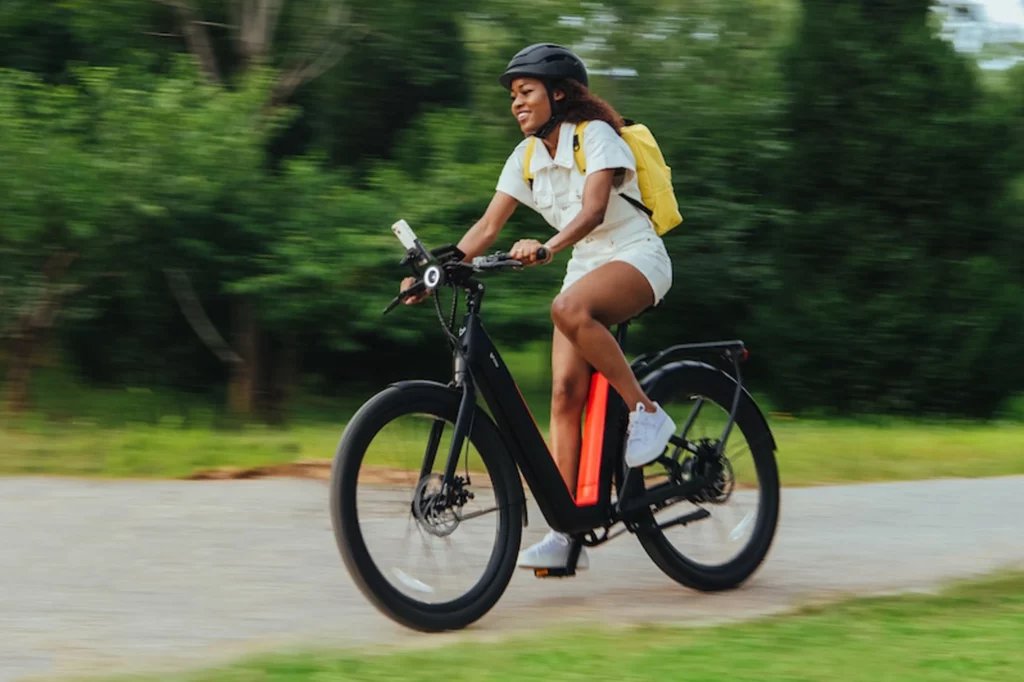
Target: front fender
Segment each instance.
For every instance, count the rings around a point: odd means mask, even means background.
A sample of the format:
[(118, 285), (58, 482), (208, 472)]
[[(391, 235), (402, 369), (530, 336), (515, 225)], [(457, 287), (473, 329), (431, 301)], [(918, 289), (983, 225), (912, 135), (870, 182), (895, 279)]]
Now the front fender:
[[(671, 387), (670, 381), (686, 381), (685, 377), (679, 375), (690, 374), (696, 378), (702, 375), (705, 380), (712, 377), (717, 381), (727, 380), (734, 391), (737, 385), (736, 379), (726, 372), (705, 362), (694, 360), (683, 360), (670, 363), (657, 368), (640, 378), (641, 386), (646, 394), (654, 401), (659, 393)], [(772, 451), (777, 451), (777, 445), (773, 433), (763, 412), (745, 387), (740, 387), (741, 395), (739, 409), (743, 409), (744, 405), (749, 409), (753, 410), (762, 423), (769, 438)], [(728, 410), (731, 404), (723, 406)]]
[(443, 384), (439, 382), (431, 380), (413, 379), (415, 380), (401, 380), (390, 383), (387, 388), (396, 388), (400, 390), (406, 390), (418, 388), (433, 388), (438, 389), (461, 396), (461, 392), (447, 384)]

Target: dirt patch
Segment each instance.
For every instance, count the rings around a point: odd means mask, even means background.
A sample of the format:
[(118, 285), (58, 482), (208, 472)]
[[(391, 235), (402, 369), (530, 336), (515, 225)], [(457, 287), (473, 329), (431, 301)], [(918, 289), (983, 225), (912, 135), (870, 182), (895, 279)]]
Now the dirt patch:
[(248, 468), (224, 467), (197, 471), (186, 478), (190, 480), (214, 480), (253, 479), (277, 477), (297, 478), (321, 480), (329, 480), (331, 468), (331, 460), (309, 460), (295, 462), (261, 466)]
[[(330, 480), (332, 460), (307, 460), (295, 462), (247, 468), (224, 467), (194, 472), (187, 480), (232, 480), (274, 478), (296, 478), (314, 480)], [(378, 466), (365, 466), (360, 469), (359, 483), (406, 485), (415, 486), (419, 478), (417, 471)], [(489, 487), (490, 480), (484, 475), (480, 481)]]

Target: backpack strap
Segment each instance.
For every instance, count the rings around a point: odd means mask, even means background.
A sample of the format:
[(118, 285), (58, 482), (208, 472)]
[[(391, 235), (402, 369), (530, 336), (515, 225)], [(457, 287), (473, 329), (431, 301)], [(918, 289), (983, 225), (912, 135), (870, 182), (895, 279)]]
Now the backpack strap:
[[(586, 165), (585, 156), (583, 148), (583, 131), (587, 125), (588, 121), (584, 121), (577, 124), (573, 140), (573, 149), (575, 162), (581, 173), (585, 174), (586, 170)], [(527, 143), (525, 150), (523, 162), (523, 179), (532, 189), (533, 179), (533, 175), (531, 171), (531, 166), (536, 140), (536, 138), (531, 136)]]
[[(583, 131), (588, 122), (584, 121), (577, 125), (573, 143), (575, 162), (581, 173), (585, 174), (586, 170), (586, 164), (583, 146)], [(653, 217), (653, 211), (641, 202), (623, 193), (617, 193), (618, 195), (650, 217)], [(634, 122), (627, 120), (627, 125), (632, 125)]]
[(586, 161), (583, 146), (583, 132), (589, 121), (584, 121), (577, 123), (573, 140), (573, 149), (575, 162), (581, 173), (585, 175), (586, 171)]
[(649, 209), (646, 205), (639, 201), (623, 193), (620, 193), (619, 196), (643, 212), (649, 216), (647, 217), (653, 217), (653, 210)]
[(534, 146), (536, 142), (536, 138), (531, 136), (527, 143), (523, 161), (523, 179), (532, 190), (533, 177), (531, 170), (532, 157), (534, 152)]

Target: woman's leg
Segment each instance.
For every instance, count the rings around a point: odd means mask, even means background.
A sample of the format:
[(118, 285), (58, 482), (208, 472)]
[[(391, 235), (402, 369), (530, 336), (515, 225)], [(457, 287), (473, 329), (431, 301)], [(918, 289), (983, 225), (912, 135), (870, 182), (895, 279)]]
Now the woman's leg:
[(582, 353), (583, 359), (603, 374), (631, 409), (641, 402), (649, 410), (653, 410), (655, 405), (645, 395), (609, 327), (632, 318), (654, 303), (654, 294), (646, 278), (632, 265), (619, 261), (612, 261), (583, 276), (553, 300), (551, 312), (555, 327)]
[[(581, 419), (589, 393), (590, 366), (570, 340), (556, 328), (553, 335), (552, 356), (552, 387), (550, 433), (550, 445), (552, 453), (564, 482), (571, 493), (575, 494), (581, 442)], [(520, 552), (517, 565), (522, 568), (564, 568), (568, 560), (571, 538), (566, 534), (549, 531), (541, 540)], [(577, 570), (586, 570), (589, 566), (589, 557), (582, 547), (577, 563)]]
[[(613, 261), (583, 276), (556, 298), (552, 305), (552, 318), (555, 324), (552, 353), (553, 383), (552, 392), (551, 447), (562, 477), (570, 491), (575, 492), (581, 437), (581, 418), (589, 391), (589, 374), (591, 365), (604, 375), (631, 409), (638, 403), (642, 403), (649, 413), (639, 416), (631, 415), (631, 433), (626, 453), (627, 463), (633, 454), (640, 465), (663, 449), (675, 426), (644, 394), (609, 327), (637, 315), (654, 302), (654, 294), (647, 280), (638, 270), (628, 263)], [(565, 566), (570, 548), (570, 537), (551, 530), (541, 541), (522, 551), (517, 565), (524, 568), (552, 568)], [(583, 571), (590, 566), (586, 550), (581, 550), (576, 568)], [(632, 431), (636, 423), (644, 426), (635, 439)]]
[(552, 383), (550, 437), (552, 454), (569, 491), (574, 493), (576, 488), (581, 442), (581, 419), (589, 393), (590, 367), (582, 354), (562, 332), (556, 328), (553, 334), (552, 357)]
[(624, 456), (626, 464), (631, 467), (641, 467), (653, 461), (662, 453), (675, 429), (675, 424), (667, 414), (647, 397), (608, 327), (637, 315), (654, 302), (654, 293), (646, 277), (630, 263), (612, 261), (583, 276), (556, 298), (552, 305), (552, 317), (556, 326), (580, 351), (587, 362), (602, 373), (631, 410), (627, 444)]

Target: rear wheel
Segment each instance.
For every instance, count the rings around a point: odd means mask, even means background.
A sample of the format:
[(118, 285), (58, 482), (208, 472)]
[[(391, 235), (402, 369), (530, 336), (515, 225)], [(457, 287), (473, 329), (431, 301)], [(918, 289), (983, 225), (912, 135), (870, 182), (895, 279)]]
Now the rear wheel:
[[(753, 400), (745, 392), (741, 395), (734, 424), (724, 444), (721, 439), (732, 405), (737, 383), (728, 375), (710, 366), (687, 362), (663, 377), (648, 391), (651, 399), (660, 403), (678, 426), (666, 454), (677, 464), (670, 467), (658, 462), (644, 468), (643, 486), (648, 489), (669, 479), (702, 481), (701, 493), (685, 500), (676, 500), (664, 508), (654, 509), (643, 521), (637, 535), (645, 551), (662, 571), (683, 585), (706, 592), (734, 588), (748, 579), (762, 564), (774, 540), (780, 505), (780, 484), (771, 433)], [(680, 519), (688, 519), (688, 523), (662, 528), (656, 527)]]
[(451, 490), (442, 490), (441, 483), (458, 410), (460, 393), (443, 385), (424, 383), (389, 387), (366, 403), (353, 417), (344, 432), (333, 462), (330, 493), (331, 516), (336, 542), (344, 562), (360, 590), (378, 609), (402, 625), (427, 632), (465, 628), (490, 610), (503, 593), (513, 573), (521, 539), (524, 498), (520, 479), (492, 420), (478, 408), (459, 460), (457, 485)]

